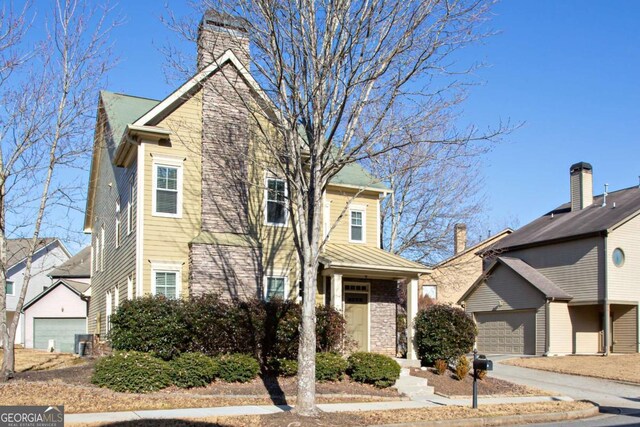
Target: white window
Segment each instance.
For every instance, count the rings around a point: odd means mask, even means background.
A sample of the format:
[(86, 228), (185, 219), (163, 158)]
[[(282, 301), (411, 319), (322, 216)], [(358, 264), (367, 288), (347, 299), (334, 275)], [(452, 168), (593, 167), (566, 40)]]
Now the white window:
[(350, 226), (349, 229), (349, 240), (352, 242), (365, 242), (365, 229), (366, 213), (364, 208), (356, 207), (351, 207), (349, 213)]
[(129, 275), (127, 278), (127, 298), (128, 300), (132, 300), (134, 296), (133, 280), (132, 275)]
[(120, 201), (116, 201), (115, 225), (115, 246), (117, 249), (120, 245)]
[(265, 197), (266, 201), (265, 211), (266, 223), (270, 225), (285, 225), (287, 220), (286, 197), (286, 186), (284, 180), (273, 178), (266, 178), (266, 193)]
[(128, 235), (132, 232), (133, 226), (133, 221), (132, 214), (133, 212), (132, 203), (134, 195), (134, 187), (132, 179), (129, 184), (129, 198), (127, 204), (127, 235)]
[(119, 305), (119, 288), (116, 284), (116, 286), (114, 289), (114, 308), (116, 312), (117, 312)]
[(287, 292), (287, 278), (283, 276), (266, 276), (265, 291), (265, 300), (269, 301), (274, 298), (285, 299)]
[(6, 281), (5, 288), (6, 295), (13, 296), (15, 291), (14, 284), (14, 282), (12, 281)]
[(324, 231), (323, 236), (326, 239), (328, 239), (330, 231), (331, 226), (330, 217), (330, 203), (329, 201), (325, 201), (323, 207), (323, 227)]
[(437, 299), (437, 286), (435, 285), (423, 285), (422, 290), (422, 295), (428, 297), (433, 300)]
[(109, 292), (106, 292), (106, 322), (105, 326), (106, 330), (106, 334), (108, 334), (110, 330), (111, 326), (112, 306), (113, 300), (111, 291), (107, 291)]
[(105, 230), (104, 225), (101, 226), (100, 241), (100, 271), (104, 271), (104, 257), (105, 237)]
[(182, 216), (182, 159), (177, 159), (154, 156), (153, 180), (154, 186), (152, 196), (153, 215), (178, 218)]
[(181, 276), (181, 263), (166, 262), (164, 263), (152, 263), (152, 293), (155, 295), (163, 295), (168, 298), (180, 298)]

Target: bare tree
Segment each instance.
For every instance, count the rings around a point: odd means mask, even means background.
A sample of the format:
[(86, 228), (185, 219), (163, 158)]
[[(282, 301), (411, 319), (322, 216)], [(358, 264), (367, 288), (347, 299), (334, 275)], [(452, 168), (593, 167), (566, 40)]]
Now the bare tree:
[[(24, 24), (27, 16), (37, 17), (36, 10), (26, 7), (19, 15), (3, 14), (1, 25), (10, 43), (0, 45), (0, 55), (14, 58), (9, 69), (1, 71), (0, 92), (2, 107), (0, 114), (0, 139), (2, 152), (0, 158), (0, 283), (5, 283), (7, 271), (6, 239), (10, 236), (28, 236), (30, 243), (26, 256), (24, 282), (17, 300), (16, 313), (21, 313), (30, 280), (33, 256), (47, 223), (63, 222), (60, 214), (76, 205), (80, 189), (74, 171), (85, 167), (87, 155), (90, 151), (94, 101), (106, 72), (113, 64), (107, 37), (115, 22), (109, 21), (110, 9), (80, 0), (59, 0), (53, 3), (48, 20), (36, 23), (45, 25), (44, 36), (34, 47), (25, 43), (26, 28)], [(4, 348), (1, 378), (7, 380), (13, 376), (15, 362), (13, 344), (16, 336), (19, 314), (8, 325), (6, 292), (3, 285), (0, 291), (0, 331)]]
[[(211, 8), (241, 20), (250, 37), (251, 53), (243, 52), (243, 58), (251, 58), (250, 68), (271, 108), (254, 108), (251, 112), (256, 130), (265, 141), (264, 149), (269, 151), (267, 169), (286, 181), (288, 205), (304, 289), (296, 411), (303, 415), (315, 415), (315, 289), (321, 252), (326, 240), (320, 231), (323, 194), (331, 178), (347, 165), (384, 156), (410, 156), (412, 152), (429, 157), (429, 146), (463, 145), (472, 140), (485, 140), (500, 134), (503, 128), (482, 135), (472, 128), (462, 133), (451, 132), (427, 133), (415, 131), (429, 112), (444, 112), (455, 103), (445, 102), (452, 89), (451, 74), (470, 70), (457, 70), (450, 58), (458, 49), (484, 36), (476, 27), (485, 17), (490, 4), (482, 0), (422, 1), (355, 1), (349, 0), (267, 1), (219, 0), (199, 2), (199, 13)], [(195, 25), (169, 19), (170, 26), (189, 39), (195, 40)], [(394, 137), (402, 130), (422, 137), (413, 139)], [(184, 73), (184, 61), (174, 60), (179, 74)], [(425, 168), (410, 167), (417, 177)]]

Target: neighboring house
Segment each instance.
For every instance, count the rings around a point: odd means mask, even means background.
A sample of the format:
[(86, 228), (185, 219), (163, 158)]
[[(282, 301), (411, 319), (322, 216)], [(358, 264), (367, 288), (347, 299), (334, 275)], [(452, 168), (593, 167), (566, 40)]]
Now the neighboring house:
[[(42, 238), (37, 242), (32, 259), (31, 274), (26, 295), (24, 300), (26, 304), (51, 284), (48, 274), (57, 266), (69, 259), (70, 255), (60, 240), (53, 238)], [(26, 267), (26, 259), (30, 251), (31, 239), (7, 239), (7, 278), (6, 285), (7, 297), (6, 301), (7, 313), (7, 319), (8, 325), (17, 314), (16, 309), (18, 300), (21, 293)], [(25, 341), (24, 316), (21, 314), (14, 343), (23, 345)]]
[[(237, 20), (208, 11), (199, 29), (198, 74), (161, 101), (105, 92), (100, 95), (84, 230), (92, 235), (92, 298), (89, 314), (89, 332), (107, 335), (110, 317), (122, 300), (148, 294), (160, 294), (173, 298), (216, 292), (227, 298), (299, 298), (301, 274), (286, 205), (287, 190), (285, 181), (253, 159), (261, 159), (268, 166), (268, 147), (278, 146), (253, 131), (255, 123), (245, 105), (263, 104), (267, 117), (276, 117), (248, 70), (248, 36)], [(380, 201), (389, 191), (386, 186), (372, 179), (358, 164), (347, 165), (330, 183), (322, 200), (322, 231), (326, 234), (338, 219), (322, 257), (317, 286), (317, 304), (330, 304), (345, 314), (349, 331), (361, 349), (396, 355), (396, 305), (398, 280), (408, 280), (412, 293), (409, 314), (416, 312), (419, 276), (429, 271), (426, 267), (380, 250)]]
[(460, 300), (467, 312), (474, 314), (479, 330), (477, 344), (480, 351), (488, 353), (561, 354), (634, 353), (639, 351), (638, 305), (640, 301), (640, 187), (633, 187), (593, 197), (592, 182), (592, 165), (582, 162), (570, 167), (570, 201), (535, 220), (497, 243), (488, 254), (491, 262), (478, 281)]
[(466, 246), (467, 239), (466, 224), (456, 224), (454, 231), (454, 255), (448, 258), (432, 267), (432, 273), (421, 278), (420, 283), (423, 295), (428, 296), (433, 300), (439, 303), (456, 304), (459, 299), (475, 282), (483, 271), (483, 259), (480, 255), (494, 244), (513, 232), (509, 227), (491, 236), (468, 248)]
[(74, 340), (76, 334), (87, 334), (87, 317), (90, 292), (90, 266), (91, 246), (85, 248), (49, 273), (52, 284), (23, 307), (25, 323), (25, 347), (66, 352), (74, 352)]

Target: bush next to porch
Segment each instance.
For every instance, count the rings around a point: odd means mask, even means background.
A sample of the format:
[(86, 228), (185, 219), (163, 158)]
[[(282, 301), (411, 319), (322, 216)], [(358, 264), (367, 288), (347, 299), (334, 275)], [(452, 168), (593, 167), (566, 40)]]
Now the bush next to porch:
[[(263, 368), (269, 360), (278, 359), (297, 360), (301, 306), (293, 301), (275, 299), (268, 302), (257, 299), (242, 301), (225, 301), (215, 294), (209, 294), (186, 300), (169, 300), (162, 297), (149, 296), (125, 302), (112, 317), (110, 338), (112, 347), (117, 350), (133, 350), (151, 353), (168, 361), (184, 352), (198, 352), (213, 356), (234, 353), (248, 354), (259, 360)], [(344, 317), (331, 307), (317, 307), (317, 351), (342, 351), (346, 333)]]
[(372, 384), (381, 388), (392, 386), (399, 377), (401, 369), (400, 365), (390, 357), (375, 353), (357, 352), (351, 355), (348, 359), (348, 367), (347, 372), (353, 380), (360, 382)]
[(439, 359), (451, 361), (472, 350), (477, 333), (477, 329), (473, 321), (462, 309), (443, 304), (436, 304), (419, 311), (415, 320), (415, 342), (417, 354), (423, 365), (431, 366)]

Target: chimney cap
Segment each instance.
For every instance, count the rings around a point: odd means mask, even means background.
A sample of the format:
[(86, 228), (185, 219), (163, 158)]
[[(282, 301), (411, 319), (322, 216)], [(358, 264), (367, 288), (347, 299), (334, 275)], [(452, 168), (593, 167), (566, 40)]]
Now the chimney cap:
[(593, 168), (591, 164), (586, 162), (579, 162), (572, 165), (571, 165), (570, 169), (570, 173), (573, 173), (578, 172), (584, 170), (592, 171)]
[(248, 32), (247, 27), (247, 21), (243, 18), (220, 12), (214, 9), (210, 9), (205, 12), (202, 20), (202, 24), (208, 26), (212, 26), (234, 30), (246, 33)]

